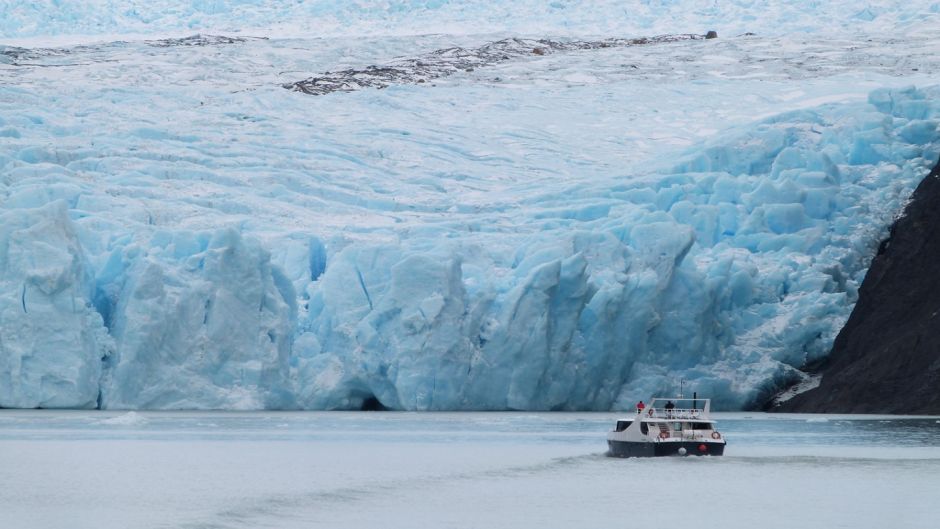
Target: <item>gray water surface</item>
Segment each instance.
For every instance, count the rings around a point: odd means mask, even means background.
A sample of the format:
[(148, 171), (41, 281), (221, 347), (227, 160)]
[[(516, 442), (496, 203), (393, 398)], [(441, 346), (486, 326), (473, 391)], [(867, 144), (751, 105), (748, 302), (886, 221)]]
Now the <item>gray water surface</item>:
[(607, 459), (605, 435), (619, 414), (603, 413), (163, 412), (25, 411), (1, 410), (0, 419), (0, 527), (21, 528), (456, 527), (639, 527), (671, 525), (734, 528), (932, 528), (938, 526), (936, 495), (940, 487), (940, 418), (818, 415), (716, 414), (728, 444), (725, 457), (636, 459)]

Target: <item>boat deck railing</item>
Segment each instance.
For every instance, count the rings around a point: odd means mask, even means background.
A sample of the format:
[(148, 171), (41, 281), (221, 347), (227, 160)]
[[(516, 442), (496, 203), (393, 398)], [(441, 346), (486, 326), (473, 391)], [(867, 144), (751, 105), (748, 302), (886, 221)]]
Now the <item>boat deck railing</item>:
[(702, 433), (699, 431), (681, 431), (679, 432), (673, 432), (667, 437), (660, 437), (658, 436), (653, 439), (657, 442), (671, 442), (694, 441), (706, 441), (710, 440), (719, 441), (722, 437), (716, 437), (713, 435)]
[(671, 409), (657, 408), (648, 408), (646, 412), (646, 416), (652, 418), (679, 419), (707, 419), (706, 413), (701, 409), (691, 409), (675, 408)]

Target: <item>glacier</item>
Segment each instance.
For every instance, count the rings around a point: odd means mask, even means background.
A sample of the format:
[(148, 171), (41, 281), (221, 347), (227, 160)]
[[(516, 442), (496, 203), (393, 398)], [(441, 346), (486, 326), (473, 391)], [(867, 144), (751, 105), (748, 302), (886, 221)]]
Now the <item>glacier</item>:
[[(68, 5), (0, 1), (0, 263), (0, 407), (139, 409), (354, 409), (374, 405), (403, 410), (601, 410), (629, 408), (636, 400), (677, 388), (680, 380), (724, 409), (747, 408), (805, 377), (799, 368), (824, 358), (853, 305), (871, 258), (912, 191), (940, 157), (940, 87), (935, 86), (940, 4), (813, 2), (647, 2), (522, 2), (299, 2), (286, 7), (266, 1), (92, 3)], [(629, 38), (716, 29), (721, 38), (616, 49), (594, 49), (518, 57), (425, 83), (313, 97), (282, 87), (319, 73), (393, 63), (455, 46), (471, 50), (507, 38)], [(175, 39), (198, 31), (224, 31), (236, 37)]]

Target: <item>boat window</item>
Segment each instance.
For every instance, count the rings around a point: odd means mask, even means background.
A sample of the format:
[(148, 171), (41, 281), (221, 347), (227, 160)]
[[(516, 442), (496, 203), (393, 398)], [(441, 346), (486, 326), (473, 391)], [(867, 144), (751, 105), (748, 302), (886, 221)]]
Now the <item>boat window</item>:
[(675, 422), (677, 423), (672, 423), (672, 429), (675, 431), (682, 431), (683, 429), (684, 424), (683, 423)]
[(641, 432), (641, 433), (645, 435), (648, 434), (649, 430), (648, 425), (646, 422), (641, 422), (641, 428), (640, 426)]
[(692, 423), (691, 424), (691, 429), (696, 430), (711, 430), (713, 426), (709, 423), (694, 422)]
[(621, 432), (625, 430), (632, 422), (633, 421), (617, 421), (616, 428), (616, 432)]

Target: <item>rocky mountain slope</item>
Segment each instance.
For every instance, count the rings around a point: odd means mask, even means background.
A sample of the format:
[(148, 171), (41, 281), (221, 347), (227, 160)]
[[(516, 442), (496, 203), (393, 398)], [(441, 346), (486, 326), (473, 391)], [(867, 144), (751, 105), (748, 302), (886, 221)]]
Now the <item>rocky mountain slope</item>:
[(890, 237), (883, 242), (861, 287), (859, 300), (844, 328), (839, 333), (827, 362), (816, 370), (822, 377), (820, 385), (785, 402), (776, 411), (799, 412), (940, 414), (940, 206), (940, 163), (917, 188), (903, 214), (892, 227)]

